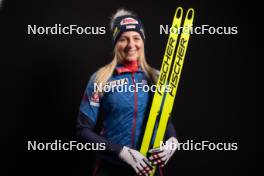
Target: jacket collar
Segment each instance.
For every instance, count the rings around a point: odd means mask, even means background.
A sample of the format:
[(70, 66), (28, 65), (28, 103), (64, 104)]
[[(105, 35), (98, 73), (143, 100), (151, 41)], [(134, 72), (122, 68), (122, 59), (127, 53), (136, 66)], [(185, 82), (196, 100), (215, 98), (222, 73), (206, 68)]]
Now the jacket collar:
[(115, 69), (115, 70), (117, 74), (128, 73), (132, 73), (140, 71), (142, 71), (141, 67), (139, 66), (138, 61), (127, 61), (129, 62), (125, 62), (121, 64), (118, 64)]

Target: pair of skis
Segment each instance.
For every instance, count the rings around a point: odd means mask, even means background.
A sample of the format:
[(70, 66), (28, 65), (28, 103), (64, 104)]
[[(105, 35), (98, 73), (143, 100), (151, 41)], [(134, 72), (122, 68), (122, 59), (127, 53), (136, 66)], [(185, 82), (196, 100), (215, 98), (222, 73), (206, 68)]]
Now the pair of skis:
[[(170, 32), (168, 41), (166, 47), (161, 68), (159, 77), (157, 83), (157, 90), (154, 95), (146, 127), (143, 139), (140, 150), (141, 153), (146, 156), (147, 152), (148, 152), (153, 133), (154, 127), (161, 110), (162, 109), (154, 143), (153, 147), (155, 148), (160, 147), (160, 144), (163, 140), (169, 118), (172, 111), (174, 100), (176, 95), (179, 82), (182, 70), (187, 48), (190, 35), (190, 31), (193, 23), (194, 15), (194, 9), (190, 8), (188, 10), (184, 20), (182, 30), (180, 35), (177, 31), (180, 30), (183, 14), (183, 8), (179, 6), (176, 10), (173, 20), (172, 27), (178, 30), (175, 32)], [(163, 88), (167, 85), (171, 86), (170, 87), (170, 92), (165, 93), (165, 89)], [(177, 48), (172, 70), (171, 67), (176, 46)], [(153, 172), (150, 174), (153, 176), (156, 168), (154, 166)], [(177, 42), (179, 35), (180, 37), (179, 41), (177, 46)], [(161, 109), (162, 102), (164, 98), (163, 106)], [(168, 80), (170, 75), (170, 80)]]

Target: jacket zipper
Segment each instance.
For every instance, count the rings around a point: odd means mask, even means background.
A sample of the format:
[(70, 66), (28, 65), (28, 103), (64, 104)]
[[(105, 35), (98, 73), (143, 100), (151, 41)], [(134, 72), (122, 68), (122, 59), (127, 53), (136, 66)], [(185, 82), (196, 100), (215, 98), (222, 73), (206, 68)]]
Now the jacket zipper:
[(132, 146), (135, 147), (135, 135), (136, 123), (136, 119), (138, 108), (138, 100), (135, 84), (135, 75), (134, 77), (135, 72), (132, 72), (132, 81), (134, 92), (134, 111), (133, 120), (132, 135)]

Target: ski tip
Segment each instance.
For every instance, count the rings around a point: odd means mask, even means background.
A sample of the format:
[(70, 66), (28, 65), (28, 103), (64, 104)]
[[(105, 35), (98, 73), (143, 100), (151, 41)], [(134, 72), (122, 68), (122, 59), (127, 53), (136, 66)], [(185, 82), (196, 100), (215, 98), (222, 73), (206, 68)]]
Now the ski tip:
[(195, 10), (193, 8), (189, 8), (186, 15), (186, 19), (193, 21)]
[(177, 19), (181, 19), (183, 15), (183, 8), (182, 7), (178, 7), (176, 10), (175, 15)]

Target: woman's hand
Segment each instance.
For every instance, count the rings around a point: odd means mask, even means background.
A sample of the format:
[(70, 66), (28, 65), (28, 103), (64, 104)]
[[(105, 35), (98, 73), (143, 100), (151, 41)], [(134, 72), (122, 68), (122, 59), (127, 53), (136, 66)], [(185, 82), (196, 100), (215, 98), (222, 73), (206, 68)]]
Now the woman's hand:
[(176, 150), (178, 145), (178, 140), (174, 137), (170, 137), (166, 142), (166, 144), (158, 148), (150, 149), (149, 152), (151, 154), (149, 158), (153, 165), (159, 165), (160, 167), (164, 167), (168, 161), (172, 156)]
[(146, 157), (136, 150), (132, 149), (128, 147), (124, 146), (119, 155), (120, 159), (127, 163), (128, 164), (134, 169), (138, 176), (139, 175), (149, 175), (153, 168), (151, 165), (151, 164)]

